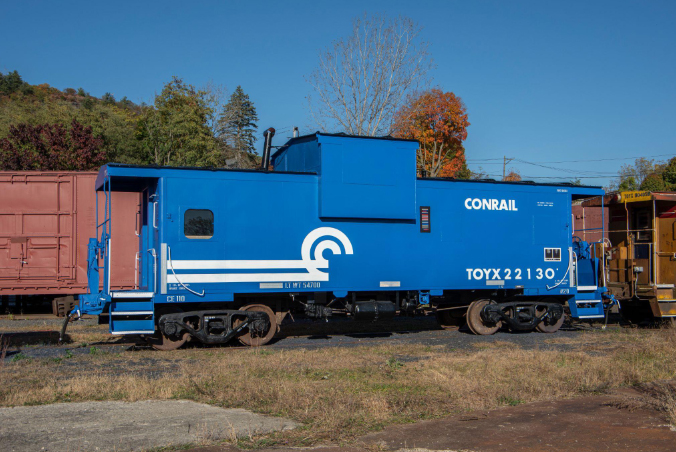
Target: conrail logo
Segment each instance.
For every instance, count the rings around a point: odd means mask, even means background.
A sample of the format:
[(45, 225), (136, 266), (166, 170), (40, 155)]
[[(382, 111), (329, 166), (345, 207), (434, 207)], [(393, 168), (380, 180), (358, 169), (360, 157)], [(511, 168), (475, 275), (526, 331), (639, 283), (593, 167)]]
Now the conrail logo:
[(464, 203), (466, 208), (469, 210), (497, 210), (518, 211), (518, 208), (516, 206), (515, 200), (494, 199), (472, 198), (467, 198)]

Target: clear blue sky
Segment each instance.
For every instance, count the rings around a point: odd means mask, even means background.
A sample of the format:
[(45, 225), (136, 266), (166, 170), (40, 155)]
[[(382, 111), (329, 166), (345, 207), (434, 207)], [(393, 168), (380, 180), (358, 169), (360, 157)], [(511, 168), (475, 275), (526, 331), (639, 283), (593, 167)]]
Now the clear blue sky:
[[(239, 84), (250, 95), (258, 110), (260, 131), (272, 125), (280, 130), (297, 124), (303, 133), (310, 132), (305, 97), (310, 91), (304, 79), (316, 64), (318, 51), (349, 32), (352, 18), (365, 12), (409, 16), (424, 27), (423, 37), (428, 43), (437, 66), (433, 72), (434, 84), (464, 98), (471, 122), (466, 148), (472, 170), (480, 165), (491, 174), (501, 173), (501, 165), (489, 160), (506, 156), (532, 162), (580, 160), (584, 163), (543, 163), (558, 168), (583, 169), (591, 174), (614, 175), (621, 164), (637, 156), (676, 155), (676, 1), (398, 1), (313, 1), (219, 2), (194, 1), (64, 2), (5, 2), (0, 11), (0, 73), (17, 69), (30, 84), (47, 83), (58, 88), (83, 87), (96, 97), (111, 91), (118, 99), (125, 96), (136, 102), (149, 101), (174, 74), (197, 86), (213, 81), (232, 90)], [(572, 174), (517, 162), (510, 164), (524, 175), (569, 178)], [(585, 184), (607, 184), (608, 178), (585, 178)]]

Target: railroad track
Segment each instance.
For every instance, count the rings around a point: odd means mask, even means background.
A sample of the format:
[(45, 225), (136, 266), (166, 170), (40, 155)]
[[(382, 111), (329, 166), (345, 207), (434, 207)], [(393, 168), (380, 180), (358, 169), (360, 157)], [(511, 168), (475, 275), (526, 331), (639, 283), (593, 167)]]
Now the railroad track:
[[(282, 335), (259, 349), (272, 351), (325, 348), (334, 347), (343, 348), (347, 347), (370, 346), (386, 344), (391, 345), (419, 345), (438, 346), (452, 351), (459, 350), (476, 350), (484, 344), (490, 345), (494, 343), (510, 343), (522, 348), (539, 347), (537, 348), (566, 349), (570, 346), (550, 340), (562, 337), (574, 337), (585, 331), (601, 329), (601, 325), (595, 326), (568, 324), (555, 334), (532, 333), (528, 334), (511, 333), (501, 331), (491, 336), (477, 336), (464, 331), (452, 331), (441, 329), (400, 329), (363, 331), (357, 332), (333, 331), (322, 333), (313, 332), (306, 334), (295, 333)], [(7, 359), (11, 359), (14, 354), (20, 352), (27, 357), (40, 358), (54, 358), (63, 356), (69, 353), (77, 355), (95, 353), (120, 353), (151, 349), (150, 345), (145, 344), (141, 336), (128, 336), (113, 342), (87, 342), (85, 346), (74, 343), (59, 345), (55, 343), (41, 345), (10, 347)], [(208, 346), (195, 341), (187, 344), (186, 348), (190, 350), (203, 350), (223, 349), (233, 353), (240, 353), (252, 350), (252, 347), (244, 346), (235, 341), (230, 344)], [(612, 322), (607, 329), (631, 328), (631, 326)], [(157, 352), (168, 358), (172, 357), (170, 353)]]

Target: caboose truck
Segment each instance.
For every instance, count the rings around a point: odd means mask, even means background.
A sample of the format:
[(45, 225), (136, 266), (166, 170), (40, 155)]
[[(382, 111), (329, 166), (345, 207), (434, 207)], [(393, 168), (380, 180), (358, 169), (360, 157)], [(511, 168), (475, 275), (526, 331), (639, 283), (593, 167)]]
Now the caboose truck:
[(236, 337), (242, 344), (259, 345), (269, 342), (290, 310), (321, 320), (337, 314), (372, 321), (388, 318), (398, 313), (434, 312), (443, 326), (465, 321), (475, 334), (494, 334), (502, 325), (512, 330), (556, 331), (563, 322), (565, 302), (576, 318), (603, 318), (605, 286), (592, 245), (572, 239), (571, 201), (604, 194), (600, 188), (565, 185), (416, 178), (416, 141), (319, 133), (291, 139), (270, 157), (270, 142), (275, 129), (267, 130), (262, 170), (226, 170), (142, 167), (108, 163), (100, 169), (95, 187), (109, 198), (112, 191), (141, 192), (143, 203), (138, 253), (139, 290), (110, 291), (110, 268), (120, 264), (110, 257), (116, 239), (110, 235), (111, 211), (109, 200), (95, 239), (90, 240), (89, 277), (91, 293), (80, 298), (80, 304), (71, 315), (99, 314), (102, 321), (108, 321), (111, 334), (144, 334), (157, 349), (175, 349), (191, 338), (206, 343), (224, 343)]

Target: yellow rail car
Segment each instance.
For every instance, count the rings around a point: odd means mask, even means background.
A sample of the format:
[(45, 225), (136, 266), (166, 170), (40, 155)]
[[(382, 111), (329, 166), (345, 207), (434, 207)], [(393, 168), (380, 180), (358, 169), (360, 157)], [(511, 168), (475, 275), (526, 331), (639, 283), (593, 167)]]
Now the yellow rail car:
[[(620, 300), (622, 313), (627, 319), (637, 322), (651, 318), (676, 318), (676, 192), (666, 192), (629, 191), (606, 195), (603, 200), (596, 198), (585, 200), (577, 210), (577, 218), (582, 214), (587, 231), (605, 229), (604, 239), (605, 259), (604, 269), (608, 290)], [(606, 209), (601, 216), (597, 211), (592, 215), (589, 209), (600, 208), (605, 205)]]

